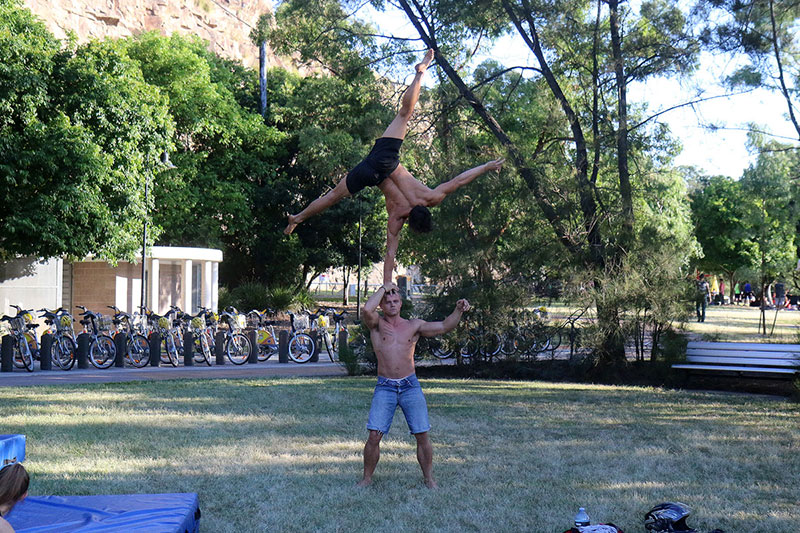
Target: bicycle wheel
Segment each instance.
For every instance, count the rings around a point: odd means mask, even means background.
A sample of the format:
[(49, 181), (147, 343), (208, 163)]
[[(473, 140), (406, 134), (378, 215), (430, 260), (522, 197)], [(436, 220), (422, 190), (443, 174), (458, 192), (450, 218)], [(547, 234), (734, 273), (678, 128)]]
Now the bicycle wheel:
[(516, 333), (511, 331), (507, 331), (503, 336), (500, 345), (500, 352), (504, 355), (508, 356), (512, 355), (516, 353), (518, 349), (518, 339)]
[(462, 343), (459, 350), (462, 358), (470, 358), (479, 353), (479, 343), (477, 337), (471, 334), (470, 334), (466, 340)]
[(233, 333), (227, 340), (225, 346), (225, 351), (228, 358), (234, 365), (241, 365), (246, 363), (249, 358), (252, 348), (250, 341), (244, 334), (238, 333)]
[(267, 330), (258, 330), (257, 336), (258, 344), (258, 361), (262, 362), (268, 360), (274, 355), (278, 353), (278, 345), (273, 335)]
[(89, 355), (91, 363), (98, 369), (106, 369), (110, 367), (114, 364), (116, 353), (116, 348), (112, 338), (107, 335), (98, 335), (90, 345)]
[(199, 335), (198, 339), (200, 347), (200, 353), (204, 362), (209, 366), (213, 365), (212, 364), (212, 348), (209, 342), (208, 337), (205, 332), (204, 332)]
[(314, 340), (308, 335), (304, 333), (297, 333), (290, 340), (288, 348), (288, 354), (290, 359), (295, 362), (300, 364), (308, 362), (314, 354), (315, 348)]
[(558, 349), (563, 341), (561, 330), (557, 329), (550, 332), (550, 344), (548, 349), (553, 352)]
[(140, 334), (133, 334), (133, 336), (128, 338), (128, 348), (127, 361), (133, 366), (137, 368), (145, 367), (149, 363), (150, 357), (150, 349), (148, 339)]
[(32, 353), (26, 339), (23, 337), (14, 344), (14, 354), (13, 358), (14, 366), (25, 369), (29, 372), (33, 372), (34, 368), (33, 367), (34, 361)]
[(495, 333), (489, 332), (482, 335), (480, 340), (481, 342), (481, 352), (484, 357), (490, 359), (498, 355), (501, 349), (501, 340), (499, 335)]
[(440, 359), (446, 359), (451, 357), (454, 355), (454, 351), (447, 346), (445, 342), (440, 339), (436, 338), (428, 338), (428, 344), (429, 350), (431, 354)]
[(179, 367), (179, 357), (178, 350), (174, 334), (173, 332), (169, 332), (165, 338), (164, 341), (166, 349), (166, 353), (167, 361), (164, 361), (164, 356), (162, 353), (162, 362), (168, 362), (175, 367)]
[(70, 370), (73, 366), (76, 359), (76, 346), (75, 342), (71, 337), (65, 336), (61, 336), (52, 344), (53, 355), (53, 359), (63, 371)]
[(325, 345), (327, 352), (331, 362), (335, 362), (334, 356), (336, 355), (334, 349), (331, 337), (328, 331), (326, 329), (321, 336)]
[(549, 349), (550, 344), (550, 340), (547, 332), (544, 328), (540, 328), (535, 331), (533, 338), (533, 342), (532, 351), (534, 356), (535, 356)]

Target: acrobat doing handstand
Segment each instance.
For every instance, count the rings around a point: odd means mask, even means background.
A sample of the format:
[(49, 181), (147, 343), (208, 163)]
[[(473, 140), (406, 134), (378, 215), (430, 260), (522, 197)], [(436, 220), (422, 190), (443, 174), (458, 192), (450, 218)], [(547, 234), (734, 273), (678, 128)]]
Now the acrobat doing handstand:
[(454, 178), (431, 189), (416, 179), (399, 161), (399, 151), (405, 137), (409, 121), (419, 97), (422, 77), (433, 59), (433, 50), (429, 50), (421, 62), (415, 66), (415, 78), (404, 94), (399, 112), (375, 144), (368, 156), (348, 173), (333, 189), (314, 201), (299, 213), (288, 217), (289, 223), (283, 233), (290, 234), (298, 224), (330, 207), (344, 198), (355, 194), (368, 186), (377, 186), (384, 194), (388, 216), (387, 233), (387, 249), (384, 264), (384, 283), (391, 283), (400, 232), (407, 219), (412, 230), (422, 233), (432, 230), (431, 214), (428, 208), (439, 205), (445, 197), (486, 172), (500, 169), (505, 159), (493, 160), (464, 172)]

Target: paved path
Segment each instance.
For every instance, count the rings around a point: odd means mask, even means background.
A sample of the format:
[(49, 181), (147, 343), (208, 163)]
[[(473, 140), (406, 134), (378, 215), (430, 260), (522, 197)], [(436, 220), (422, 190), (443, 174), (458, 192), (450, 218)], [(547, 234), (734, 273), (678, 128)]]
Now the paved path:
[(49, 371), (41, 371), (37, 368), (31, 373), (24, 370), (15, 368), (13, 372), (0, 372), (0, 387), (32, 386), (140, 381), (183, 379), (248, 378), (290, 376), (346, 376), (346, 371), (340, 364), (320, 361), (321, 362), (300, 364), (292, 363), (283, 364), (271, 361), (261, 363), (236, 366), (229, 364), (215, 366), (198, 365), (190, 367), (177, 367), (168, 366), (137, 368), (112, 368), (101, 370), (91, 367), (85, 370), (80, 370), (75, 367), (69, 371), (57, 369)]

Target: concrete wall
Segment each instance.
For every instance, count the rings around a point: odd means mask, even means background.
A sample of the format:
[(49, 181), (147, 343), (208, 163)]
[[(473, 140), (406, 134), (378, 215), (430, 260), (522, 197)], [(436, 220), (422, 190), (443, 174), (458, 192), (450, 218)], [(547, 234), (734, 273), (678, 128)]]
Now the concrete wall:
[(176, 264), (166, 263), (162, 261), (160, 267), (160, 286), (159, 309), (153, 309), (158, 314), (165, 314), (173, 304), (182, 308), (184, 307), (180, 301), (182, 290), (182, 285), (181, 264)]
[(28, 258), (23, 258), (0, 264), (0, 313), (8, 315), (17, 314), (10, 304), (19, 305), (26, 309), (55, 308), (61, 306), (62, 264), (61, 259), (53, 259), (43, 262)]

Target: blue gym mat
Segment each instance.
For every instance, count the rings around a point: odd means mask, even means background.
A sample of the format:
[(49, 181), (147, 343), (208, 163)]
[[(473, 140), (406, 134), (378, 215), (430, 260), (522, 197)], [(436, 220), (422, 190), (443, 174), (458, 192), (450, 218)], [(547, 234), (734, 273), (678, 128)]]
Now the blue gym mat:
[(0, 466), (2, 466), (8, 462), (13, 462), (15, 459), (18, 463), (24, 461), (25, 457), (26, 440), (25, 435), (15, 434), (0, 434)]
[(13, 508), (6, 518), (17, 533), (62, 532), (132, 532), (165, 533), (199, 533), (200, 510), (197, 493), (176, 493), (172, 494), (147, 494), (80, 496), (30, 496)]

